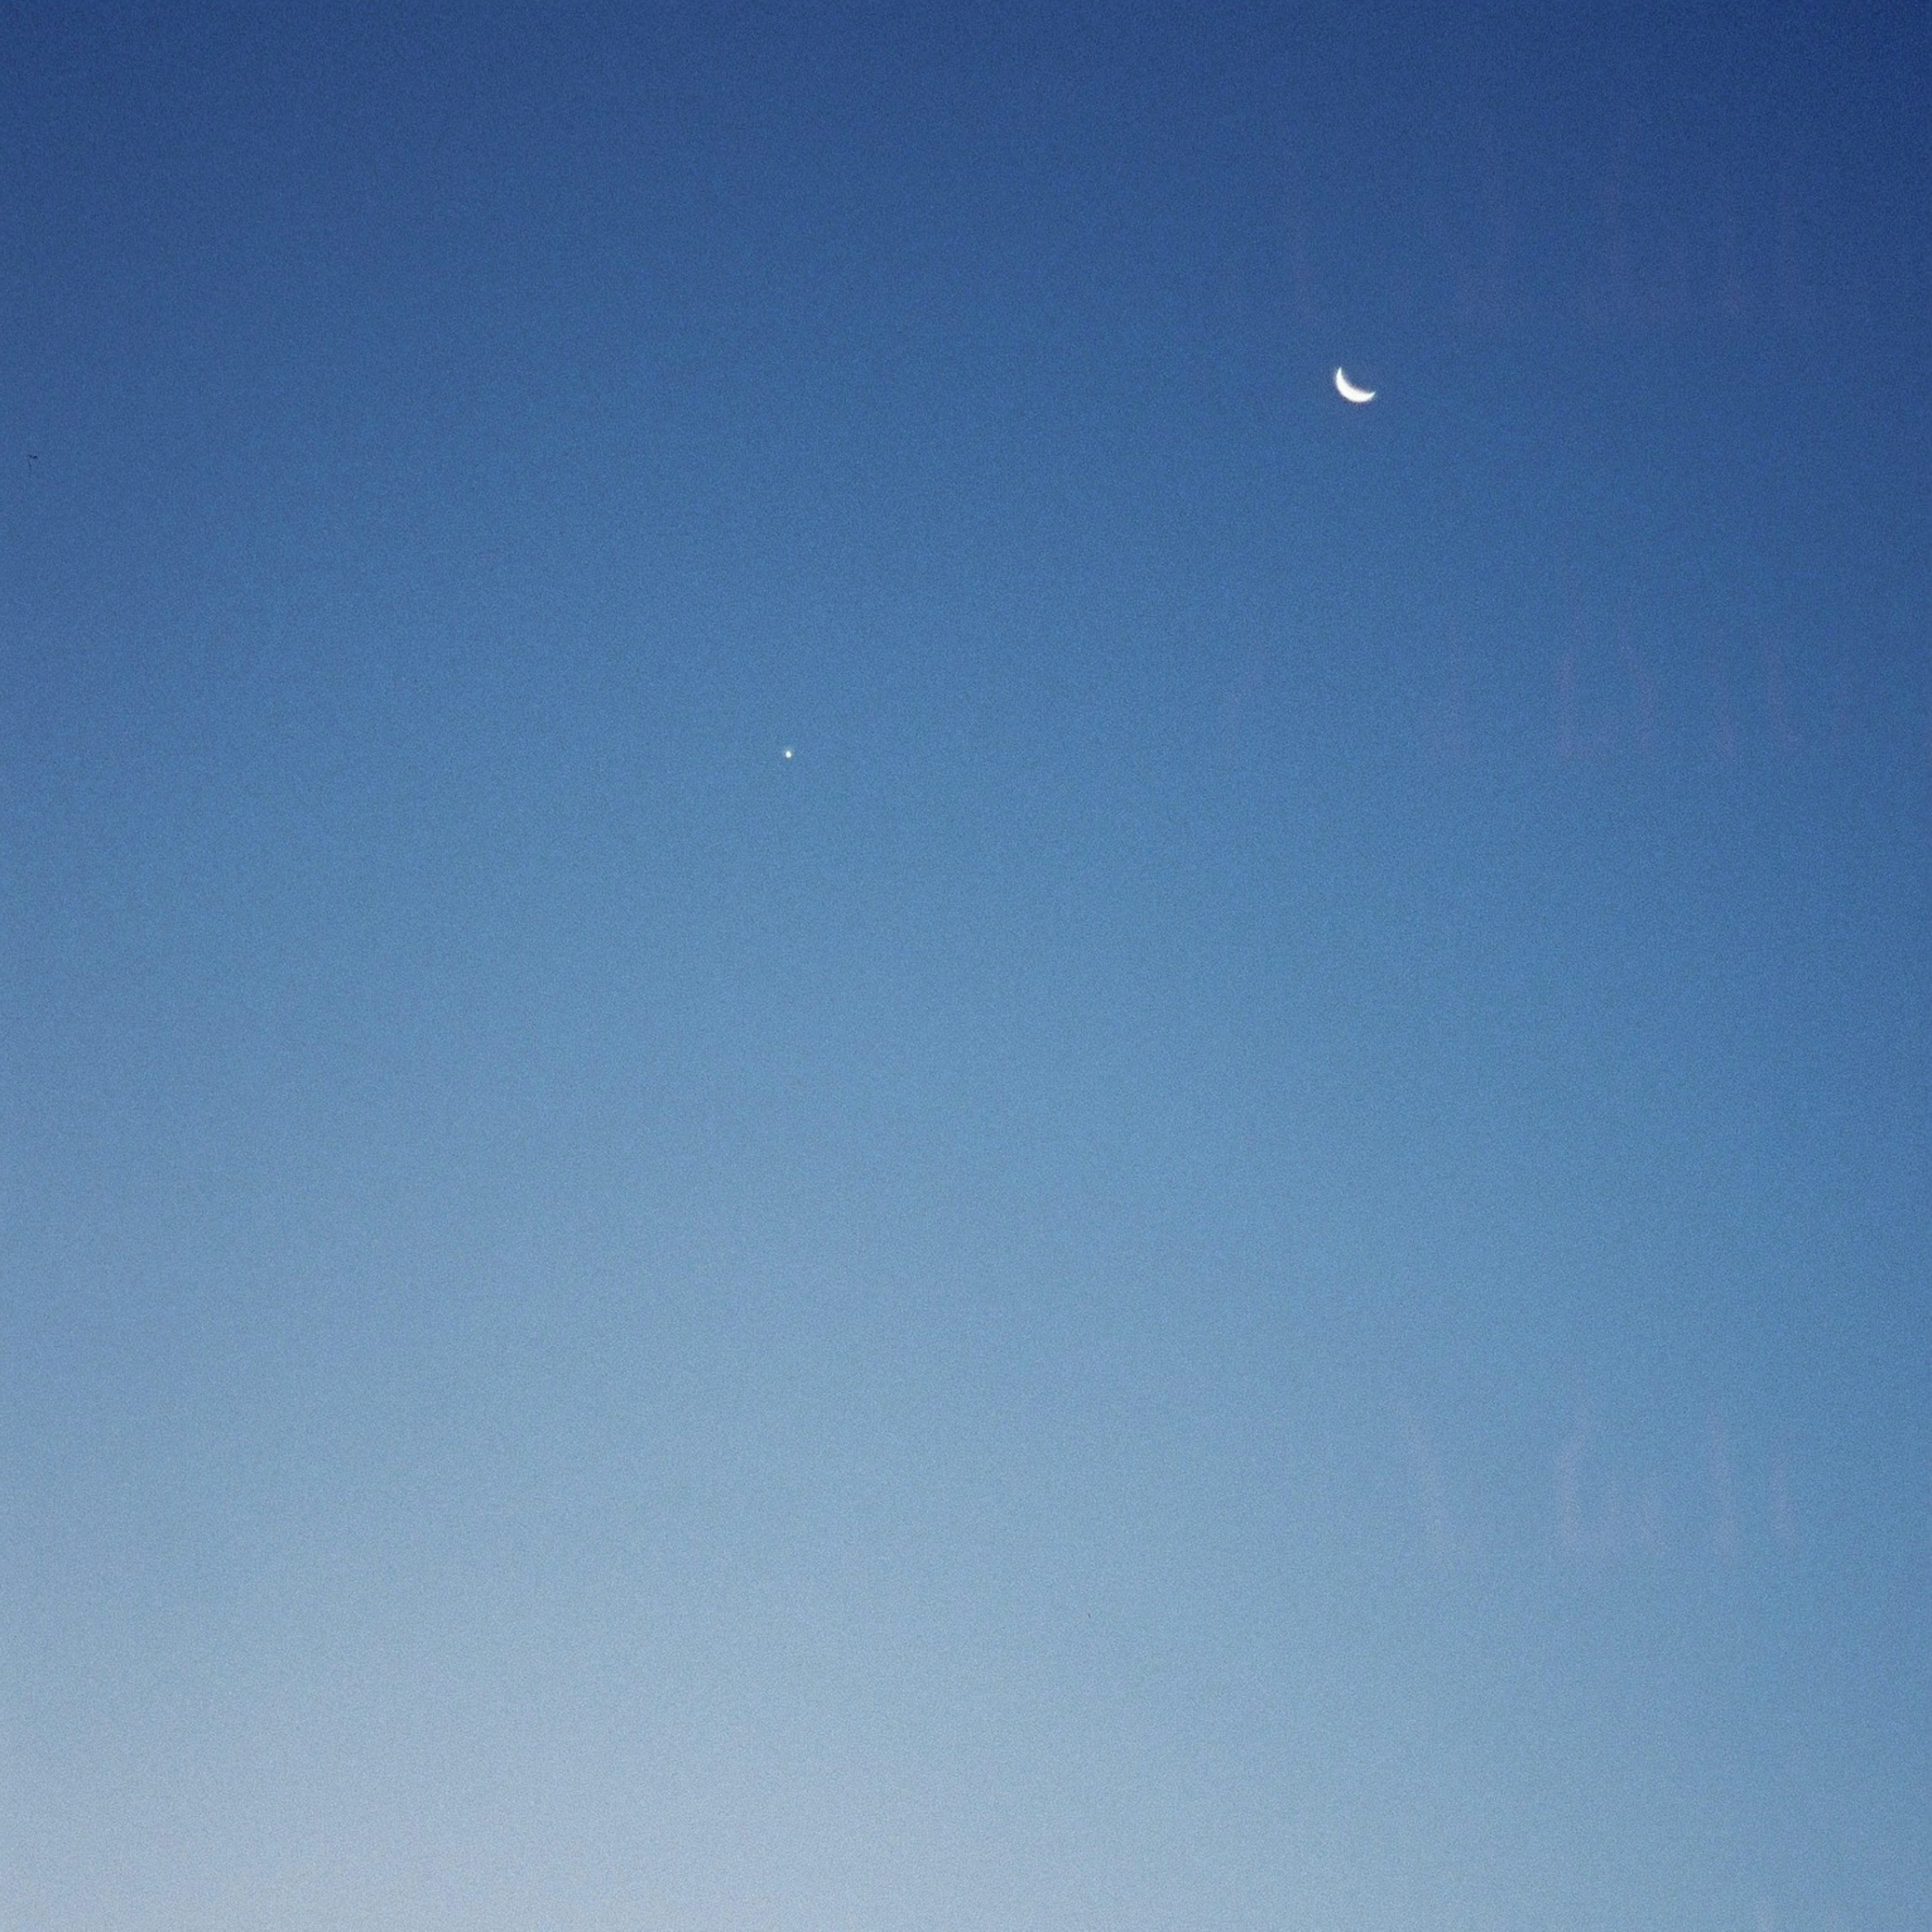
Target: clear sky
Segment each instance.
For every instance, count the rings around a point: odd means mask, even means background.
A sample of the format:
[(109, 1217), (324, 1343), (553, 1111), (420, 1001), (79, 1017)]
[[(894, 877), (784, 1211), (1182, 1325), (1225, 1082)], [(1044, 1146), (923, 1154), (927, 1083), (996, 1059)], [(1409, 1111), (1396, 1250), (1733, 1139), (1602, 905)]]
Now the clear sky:
[(0, 18), (0, 1914), (24, 1931), (556, 1932), (1850, 1932), (1932, 1927), (1932, 19), (1922, 7), (557, 6), (28, 4)]

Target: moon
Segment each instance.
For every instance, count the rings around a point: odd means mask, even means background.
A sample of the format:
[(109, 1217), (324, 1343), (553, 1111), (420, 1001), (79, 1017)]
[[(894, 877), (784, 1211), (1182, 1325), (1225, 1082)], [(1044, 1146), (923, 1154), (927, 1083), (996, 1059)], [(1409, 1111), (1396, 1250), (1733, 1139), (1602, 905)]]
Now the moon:
[(1366, 404), (1373, 400), (1376, 392), (1358, 387), (1348, 380), (1343, 369), (1338, 366), (1334, 373), (1334, 381), (1337, 392), (1342, 398), (1352, 404)]

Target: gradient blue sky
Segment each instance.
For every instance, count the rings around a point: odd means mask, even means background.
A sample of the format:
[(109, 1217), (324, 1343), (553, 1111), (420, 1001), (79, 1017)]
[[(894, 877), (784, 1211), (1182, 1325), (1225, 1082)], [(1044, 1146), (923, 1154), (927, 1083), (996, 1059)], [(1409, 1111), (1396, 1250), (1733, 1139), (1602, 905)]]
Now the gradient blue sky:
[(10, 1928), (1263, 1932), (1845, 1932), (1932, 1926), (1932, 27), (1923, 8), (24, 5), (0, 20), (0, 1910)]

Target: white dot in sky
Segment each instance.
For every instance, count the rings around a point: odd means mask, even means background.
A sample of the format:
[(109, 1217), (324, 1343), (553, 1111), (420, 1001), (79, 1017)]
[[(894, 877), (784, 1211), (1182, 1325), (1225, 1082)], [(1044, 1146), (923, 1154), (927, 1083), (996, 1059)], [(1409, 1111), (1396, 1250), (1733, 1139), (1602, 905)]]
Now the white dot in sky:
[(783, 748), (783, 757), (788, 760), (793, 759), (794, 754), (793, 748), (788, 746)]

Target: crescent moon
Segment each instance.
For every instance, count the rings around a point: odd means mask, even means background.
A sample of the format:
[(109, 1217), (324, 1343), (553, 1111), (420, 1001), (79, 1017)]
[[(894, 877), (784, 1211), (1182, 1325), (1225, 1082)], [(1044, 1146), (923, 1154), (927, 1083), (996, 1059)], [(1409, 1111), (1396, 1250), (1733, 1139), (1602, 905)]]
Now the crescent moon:
[(1334, 380), (1336, 388), (1342, 398), (1352, 404), (1366, 404), (1373, 400), (1376, 392), (1358, 387), (1348, 380), (1343, 369), (1339, 367), (1335, 370)]

